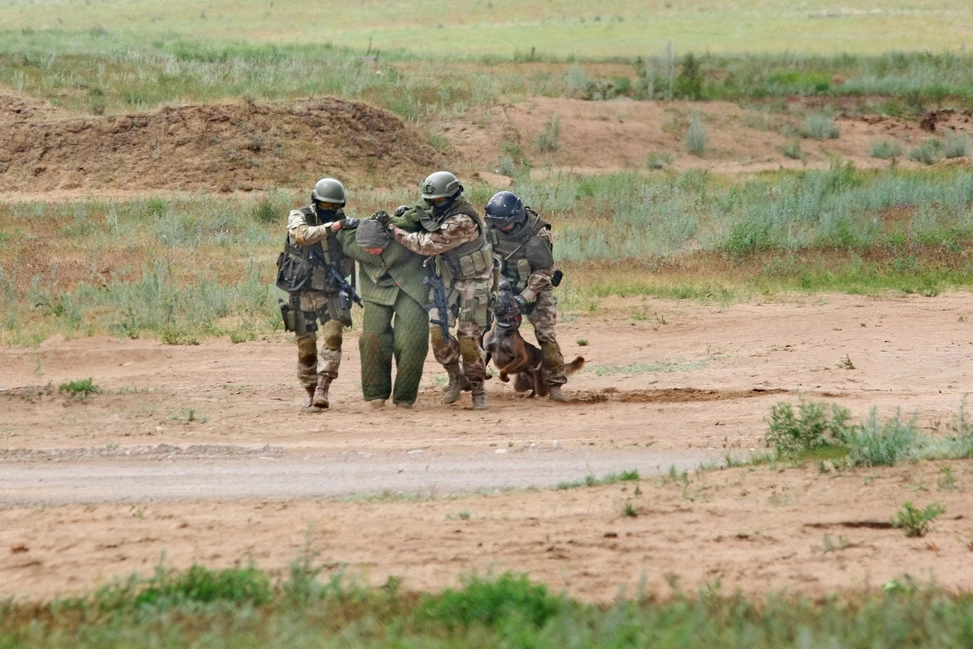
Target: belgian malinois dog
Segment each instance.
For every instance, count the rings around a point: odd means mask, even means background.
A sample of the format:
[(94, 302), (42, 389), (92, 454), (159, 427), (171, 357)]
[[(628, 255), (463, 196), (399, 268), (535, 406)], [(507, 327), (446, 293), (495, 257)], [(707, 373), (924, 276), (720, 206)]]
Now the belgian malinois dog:
[[(519, 392), (531, 391), (530, 397), (546, 397), (549, 391), (541, 375), (542, 354), (539, 348), (525, 340), (519, 330), (523, 318), (509, 292), (500, 291), (493, 309), (491, 327), (485, 333), (482, 340), (488, 363), (492, 360), (499, 373), (499, 379), (503, 382), (509, 382), (510, 375), (514, 375), (514, 391)], [(566, 374), (570, 375), (583, 367), (585, 359), (579, 356), (565, 366)]]

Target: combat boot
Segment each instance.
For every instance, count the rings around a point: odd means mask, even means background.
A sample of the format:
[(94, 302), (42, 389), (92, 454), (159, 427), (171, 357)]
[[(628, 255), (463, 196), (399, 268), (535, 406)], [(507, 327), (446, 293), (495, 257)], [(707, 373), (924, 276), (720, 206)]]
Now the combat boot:
[(458, 362), (445, 366), (448, 374), (449, 380), (444, 396), (444, 403), (449, 404), (453, 403), (459, 399), (461, 392), (470, 389), (470, 383), (467, 377), (463, 374)]
[(550, 385), (549, 388), (549, 392), (548, 396), (549, 400), (557, 402), (566, 402), (568, 399), (562, 393), (559, 385)]
[(313, 399), (316, 388), (315, 386), (305, 386), (305, 390), (308, 396), (308, 402), (306, 407), (310, 408), (313, 407)]
[(328, 393), (330, 385), (334, 378), (329, 375), (319, 375), (316, 388), (311, 401), (311, 406), (322, 409), (329, 408), (329, 398)]
[(472, 385), (472, 408), (475, 410), (483, 410), (488, 409), (487, 401), (483, 384), (482, 382)]

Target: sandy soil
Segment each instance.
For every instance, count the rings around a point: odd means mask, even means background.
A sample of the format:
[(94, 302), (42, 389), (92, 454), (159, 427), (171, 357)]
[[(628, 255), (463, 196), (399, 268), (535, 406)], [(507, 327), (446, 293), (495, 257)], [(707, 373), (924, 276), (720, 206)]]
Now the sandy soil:
[[(568, 314), (559, 334), (568, 354), (585, 354), (588, 364), (568, 385), (569, 404), (523, 399), (495, 380), (489, 385), (490, 411), (471, 411), (467, 397), (451, 407), (440, 404), (441, 374), (431, 359), (416, 409), (373, 409), (360, 401), (356, 334), (350, 333), (331, 410), (308, 414), (292, 375), (294, 347), (285, 337), (244, 344), (218, 343), (172, 347), (149, 341), (98, 338), (48, 341), (38, 349), (0, 349), (4, 371), (0, 405), (0, 596), (51, 597), (79, 592), (137, 572), (149, 575), (161, 561), (168, 567), (256, 565), (283, 576), (288, 564), (310, 552), (319, 563), (374, 584), (399, 576), (405, 588), (422, 590), (456, 586), (462, 574), (517, 571), (585, 599), (605, 600), (646, 587), (659, 595), (716, 584), (753, 593), (783, 590), (820, 595), (845, 589), (876, 588), (903, 575), (953, 588), (969, 586), (973, 471), (968, 462), (930, 462), (887, 469), (825, 470), (818, 466), (717, 467), (762, 451), (771, 406), (805, 399), (841, 404), (861, 420), (875, 407), (882, 417), (915, 412), (924, 432), (946, 434), (970, 384), (970, 299), (964, 295), (888, 299), (824, 296), (719, 307), (656, 300), (606, 299), (595, 315)], [(889, 524), (904, 503), (941, 503), (946, 510), (925, 538), (909, 538)], [(558, 490), (556, 484), (636, 470), (640, 480)], [(56, 391), (60, 383), (89, 377), (104, 391), (81, 400)]]
[[(766, 420), (774, 403), (804, 399), (842, 404), (861, 420), (875, 407), (882, 417), (915, 412), (925, 433), (946, 434), (969, 389), (972, 303), (968, 294), (931, 297), (812, 296), (721, 306), (637, 299), (605, 299), (594, 312), (564, 314), (559, 336), (567, 356), (583, 354), (589, 362), (568, 384), (569, 404), (523, 399), (494, 379), (489, 386), (490, 411), (440, 404), (442, 375), (431, 356), (416, 409), (372, 409), (360, 401), (356, 331), (350, 332), (331, 410), (308, 415), (293, 375), (295, 348), (283, 335), (241, 345), (207, 340), (197, 347), (105, 338), (47, 341), (37, 349), (0, 348), (0, 596), (49, 598), (82, 592), (132, 574), (201, 563), (214, 568), (252, 562), (281, 576), (301, 556), (372, 584), (402, 577), (404, 588), (422, 590), (456, 586), (462, 574), (517, 571), (584, 599), (606, 600), (644, 587), (659, 595), (716, 584), (754, 594), (785, 590), (813, 595), (876, 587), (906, 575), (952, 588), (968, 588), (971, 578), (973, 469), (968, 462), (935, 462), (866, 470), (771, 465), (719, 468), (765, 450)], [(875, 139), (897, 140), (906, 151), (932, 133), (969, 129), (969, 115), (945, 111), (914, 122), (846, 113), (838, 117), (839, 139), (802, 142), (802, 160), (784, 157), (781, 119), (799, 124), (804, 108), (769, 115), (727, 104), (678, 104), (541, 99), (470, 114), (438, 126), (450, 145), (445, 157), (393, 115), (347, 102), (311, 99), (286, 108), (246, 103), (168, 108), (143, 115), (96, 118), (66, 115), (39, 102), (0, 91), (0, 200), (58, 200), (181, 191), (245, 191), (307, 186), (336, 159), (348, 186), (384, 184), (411, 196), (417, 181), (445, 161), (465, 178), (502, 188), (501, 159), (511, 143), (520, 146), (535, 174), (642, 170), (649, 152), (671, 155), (670, 168), (740, 174), (778, 168), (826, 168), (836, 155), (860, 168), (890, 165), (867, 154)], [(909, 538), (889, 523), (905, 502), (946, 507), (927, 537)], [(685, 128), (693, 112), (704, 114), (709, 148), (701, 157), (686, 153)], [(557, 484), (637, 470), (640, 480), (558, 490)], [(102, 392), (80, 400), (57, 391), (60, 384), (90, 377)], [(537, 139), (555, 114), (561, 123), (557, 151), (539, 152)]]

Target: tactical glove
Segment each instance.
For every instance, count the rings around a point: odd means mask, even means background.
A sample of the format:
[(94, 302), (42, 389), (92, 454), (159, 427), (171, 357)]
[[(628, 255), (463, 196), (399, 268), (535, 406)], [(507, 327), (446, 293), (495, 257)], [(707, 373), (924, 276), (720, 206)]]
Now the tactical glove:
[(379, 222), (385, 229), (389, 227), (391, 217), (386, 212), (379, 210), (373, 214), (372, 218)]
[(519, 311), (521, 312), (525, 311), (529, 303), (527, 299), (521, 295), (513, 295), (513, 301), (517, 306)]
[(409, 209), (409, 205), (399, 205), (394, 212), (395, 217), (400, 217)]
[(356, 229), (361, 221), (356, 218), (345, 218), (338, 221), (341, 230), (349, 230)]

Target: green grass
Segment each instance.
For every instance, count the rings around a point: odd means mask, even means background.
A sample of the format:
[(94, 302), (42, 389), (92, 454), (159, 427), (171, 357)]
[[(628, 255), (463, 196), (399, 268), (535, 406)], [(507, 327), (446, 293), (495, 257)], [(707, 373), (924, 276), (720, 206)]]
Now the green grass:
[[(725, 177), (702, 172), (618, 173), (595, 177), (559, 176), (543, 181), (520, 176), (511, 187), (554, 225), (555, 256), (566, 275), (558, 294), (565, 310), (589, 310), (604, 296), (653, 296), (721, 303), (784, 292), (916, 293), (928, 296), (973, 285), (973, 259), (965, 253), (973, 242), (973, 173), (961, 168), (935, 168), (919, 171), (862, 171), (837, 161), (830, 169)], [(303, 193), (275, 192), (236, 196), (201, 195), (129, 200), (89, 200), (52, 205), (42, 201), (0, 204), (0, 308), (0, 341), (35, 345), (50, 335), (86, 336), (101, 332), (129, 338), (152, 337), (173, 344), (195, 344), (206, 338), (225, 337), (235, 342), (257, 339), (282, 329), (272, 281), (287, 210), (304, 202)], [(391, 203), (387, 190), (360, 189), (347, 210), (355, 216), (371, 213), (373, 205)], [(38, 236), (47, 237), (50, 257), (46, 264), (22, 264)], [(472, 182), (466, 190), (474, 204), (483, 206), (496, 188)], [(631, 368), (639, 372), (665, 369)]]
[(890, 0), (878, 7), (864, 0), (853, 0), (836, 9), (809, 7), (798, 12), (784, 0), (767, 0), (748, 8), (707, 4), (699, 0), (677, 3), (655, 0), (637, 5), (623, 0), (604, 0), (590, 7), (559, 0), (543, 3), (500, 0), (467, 3), (461, 9), (446, 0), (426, 0), (410, 3), (365, 2), (356, 4), (297, 2), (263, 4), (229, 0), (202, 5), (188, 0), (172, 0), (163, 7), (140, 0), (89, 0), (82, 5), (65, 2), (34, 3), (29, 0), (9, 0), (0, 5), (0, 24), (15, 32), (67, 29), (99, 38), (126, 37), (134, 42), (172, 36), (216, 39), (243, 39), (256, 43), (302, 44), (316, 43), (355, 48), (360, 54), (404, 50), (423, 56), (456, 56), (458, 42), (465, 57), (570, 58), (636, 56), (663, 52), (670, 42), (679, 56), (686, 52), (832, 52), (836, 50), (879, 53), (891, 45), (909, 51), (959, 50), (969, 42), (973, 20), (968, 4), (953, 0), (949, 2)]
[[(894, 416), (884, 419), (880, 418), (876, 408), (872, 408), (867, 418), (861, 423), (853, 422), (849, 410), (840, 405), (814, 402), (801, 398), (796, 413), (792, 404), (783, 402), (774, 405), (767, 420), (768, 428), (765, 438), (768, 446), (772, 448), (777, 458), (802, 462), (828, 462), (847, 467), (896, 466), (904, 462), (928, 459), (967, 459), (973, 456), (973, 428), (969, 423), (964, 400), (945, 434), (928, 435), (919, 431), (918, 412), (906, 419), (899, 410)], [(950, 476), (943, 482), (948, 485)]]
[(620, 649), (652, 646), (659, 649), (693, 646), (750, 649), (827, 646), (868, 649), (899, 647), (948, 648), (966, 646), (973, 621), (973, 599), (968, 592), (948, 593), (904, 575), (878, 590), (810, 600), (790, 593), (778, 593), (759, 601), (723, 592), (718, 581), (692, 594), (678, 589), (665, 597), (645, 591), (604, 604), (585, 603), (513, 573), (463, 577), (461, 586), (423, 595), (407, 591), (403, 581), (391, 577), (383, 587), (364, 587), (344, 577), (340, 570), (329, 573), (306, 558), (293, 562), (289, 574), (277, 581), (253, 566), (213, 571), (197, 565), (182, 573), (160, 569), (149, 579), (134, 578), (99, 589), (88, 596), (45, 603), (11, 600), (0, 604), (0, 646), (12, 649), (41, 646), (68, 649), (109, 649), (135, 646), (237, 648), (277, 646), (317, 648), (358, 647), (514, 647), (544, 649), (615, 647)]

